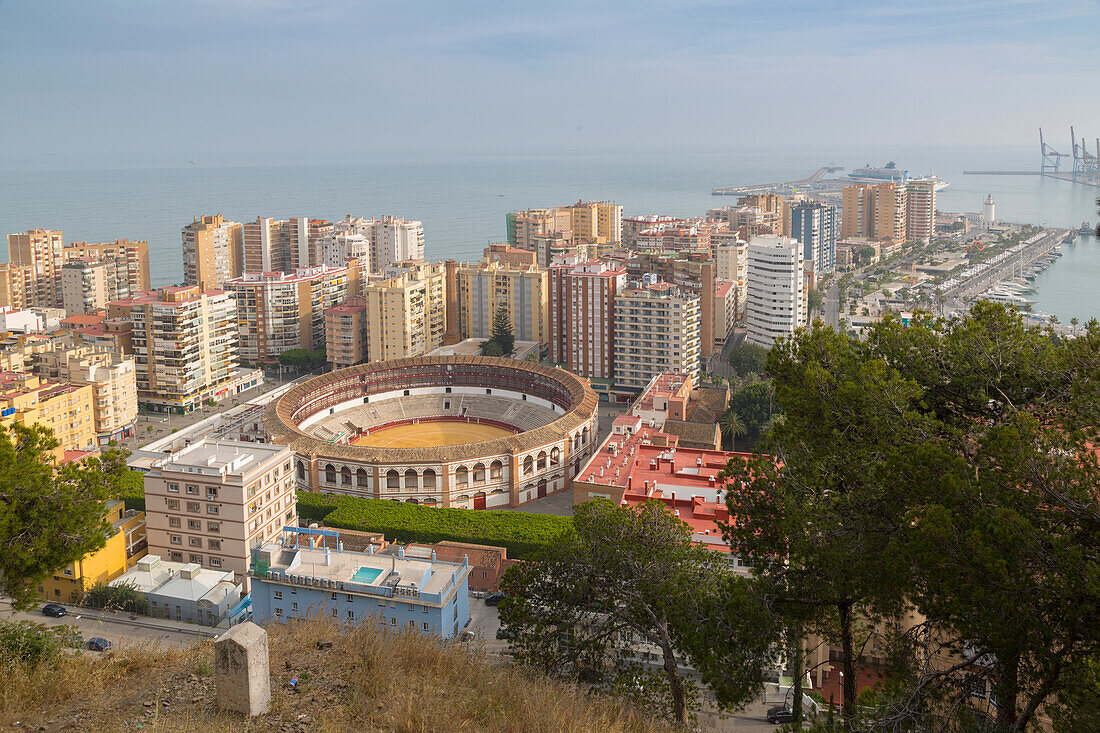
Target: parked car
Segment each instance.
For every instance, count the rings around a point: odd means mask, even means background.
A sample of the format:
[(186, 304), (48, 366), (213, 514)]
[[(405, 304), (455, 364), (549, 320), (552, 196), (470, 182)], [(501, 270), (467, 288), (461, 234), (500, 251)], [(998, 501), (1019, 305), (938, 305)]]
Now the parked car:
[(485, 604), (489, 606), (495, 606), (499, 605), (504, 598), (504, 594), (500, 592), (494, 592), (485, 597)]
[(793, 710), (789, 707), (785, 705), (771, 708), (767, 712), (766, 717), (769, 722), (775, 724), (793, 722)]
[(84, 645), (87, 650), (103, 652), (110, 650), (112, 646), (112, 642), (102, 637), (92, 637), (87, 640)]
[(58, 617), (66, 616), (68, 613), (65, 607), (56, 603), (46, 603), (41, 610), (43, 616)]

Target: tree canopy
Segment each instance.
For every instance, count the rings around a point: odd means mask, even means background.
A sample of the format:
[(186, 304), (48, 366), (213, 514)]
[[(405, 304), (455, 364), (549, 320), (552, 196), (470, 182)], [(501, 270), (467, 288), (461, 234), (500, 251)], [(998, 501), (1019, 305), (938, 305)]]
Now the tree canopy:
[(729, 362), (739, 375), (758, 374), (763, 372), (767, 362), (768, 348), (749, 342), (743, 342), (730, 350)]
[(54, 453), (59, 444), (50, 430), (39, 425), (29, 427), (15, 424), (0, 430), (0, 547), (0, 586), (18, 608), (27, 608), (33, 603), (38, 583), (61, 568), (105, 545), (110, 528), (104, 518), (104, 501), (120, 494), (120, 482), (126, 468), (123, 452), (111, 447), (100, 456), (75, 463), (55, 464)]
[[(490, 337), (482, 347), (483, 355), (506, 356), (513, 353), (515, 340), (513, 325), (506, 305), (502, 303), (496, 307), (491, 327)], [(488, 354), (486, 350), (491, 350), (493, 354)]]

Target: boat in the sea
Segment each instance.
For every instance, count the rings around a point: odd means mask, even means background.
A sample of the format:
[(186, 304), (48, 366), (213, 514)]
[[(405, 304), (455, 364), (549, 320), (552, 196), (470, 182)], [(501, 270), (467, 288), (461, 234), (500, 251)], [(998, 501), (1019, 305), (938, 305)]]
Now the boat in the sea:
[(862, 168), (856, 169), (847, 174), (849, 178), (862, 181), (905, 183), (909, 179), (909, 174), (907, 170), (898, 169), (895, 162), (891, 161), (881, 168), (872, 167), (869, 163)]
[(1088, 221), (1084, 221), (1078, 230), (1078, 234), (1088, 236), (1093, 235), (1096, 231)]

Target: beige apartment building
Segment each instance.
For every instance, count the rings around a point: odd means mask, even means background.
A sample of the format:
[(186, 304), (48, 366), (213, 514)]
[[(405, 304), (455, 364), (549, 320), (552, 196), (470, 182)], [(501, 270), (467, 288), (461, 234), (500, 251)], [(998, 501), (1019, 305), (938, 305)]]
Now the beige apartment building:
[(118, 440), (132, 435), (138, 412), (136, 369), (135, 360), (90, 344), (77, 343), (70, 332), (32, 346), (31, 368), (37, 376), (47, 379), (91, 387), (94, 425), (98, 445), (105, 446), (112, 440)]
[(182, 229), (182, 239), (184, 274), (184, 286), (197, 285), (209, 288), (219, 287), (227, 280), (240, 275), (243, 267), (242, 250), (242, 225), (237, 222), (226, 221), (221, 214), (200, 216)]
[(243, 228), (243, 273), (291, 272), (299, 268), (307, 268), (314, 264), (320, 264), (315, 251), (319, 249), (321, 240), (333, 234), (334, 226), (326, 220), (296, 217), (279, 221), (269, 217), (258, 217), (255, 221), (246, 223)]
[(295, 349), (317, 350), (325, 348), (325, 309), (342, 302), (358, 292), (360, 286), (358, 260), (353, 260), (343, 267), (320, 266), (309, 268), (299, 268), (290, 273), (277, 271), (251, 272), (225, 282), (224, 287), (235, 299), (238, 336), (238, 356), (242, 362), (255, 365), (276, 362), (283, 352)]
[(284, 526), (297, 526), (294, 480), (291, 469), (292, 453), (289, 447), (258, 443), (202, 439), (171, 455), (160, 465), (147, 472), (144, 479), (148, 552), (174, 562), (195, 563), (207, 568), (234, 572), (236, 582), (244, 583), (246, 593), (252, 548), (278, 538)]
[(905, 187), (906, 225), (908, 239), (928, 243), (934, 234), (934, 223), (936, 207), (936, 200), (935, 181), (931, 179), (918, 179), (909, 181)]
[(456, 273), (458, 296), (459, 329), (461, 338), (490, 338), (494, 313), (502, 304), (508, 313), (516, 340), (539, 342), (544, 350), (549, 347), (548, 274), (546, 269), (535, 266), (516, 268), (496, 262), (484, 262), (479, 265), (460, 266)]
[(60, 272), (64, 261), (62, 253), (63, 247), (63, 233), (58, 230), (32, 229), (24, 233), (12, 234), (7, 235), (8, 247), (8, 259), (11, 264), (31, 267), (32, 288), (28, 293), (28, 307), (40, 306), (58, 308), (63, 307)]
[(693, 379), (697, 377), (700, 367), (701, 310), (699, 296), (667, 283), (646, 281), (632, 283), (618, 293), (615, 300), (614, 377), (616, 391), (641, 392), (656, 375), (671, 371), (685, 373)]
[(120, 273), (125, 273), (130, 293), (146, 290), (151, 288), (148, 241), (132, 241), (123, 239), (112, 242), (93, 243), (75, 242), (63, 246), (62, 254), (65, 262), (88, 258), (107, 261), (114, 261), (114, 268)]
[(125, 261), (112, 259), (78, 258), (68, 261), (61, 269), (61, 278), (63, 306), (68, 316), (91, 313), (103, 310), (108, 302), (130, 296), (130, 279)]
[(907, 237), (907, 199), (905, 187), (888, 181), (875, 184), (856, 184), (844, 187), (842, 194), (842, 203), (840, 239), (862, 238), (884, 241), (905, 242)]
[(532, 251), (539, 251), (539, 240), (556, 240), (565, 244), (580, 243), (619, 243), (622, 239), (622, 207), (612, 202), (587, 202), (579, 200), (577, 203), (558, 207), (535, 209), (509, 213), (506, 218), (508, 244)]
[(15, 310), (23, 310), (30, 307), (30, 301), (34, 296), (35, 281), (33, 275), (33, 268), (26, 265), (18, 265), (10, 263), (0, 263), (0, 307), (6, 307)]
[(419, 262), (401, 263), (404, 271), (397, 276), (368, 284), (363, 287), (363, 298), (366, 304), (367, 340), (367, 357), (370, 362), (423, 355), (442, 345), (446, 326), (446, 280), (444, 263), (427, 263)]
[(108, 319), (127, 318), (132, 324), (132, 347), (137, 370), (138, 399), (140, 407), (163, 412), (184, 413), (192, 411), (207, 399), (218, 399), (228, 394), (238, 370), (237, 344), (238, 338), (235, 302), (230, 293), (219, 290), (204, 290), (197, 286), (163, 288), (154, 292), (144, 292), (108, 304)]
[(93, 390), (91, 386), (46, 381), (34, 375), (20, 372), (4, 372), (0, 377), (0, 426), (9, 426), (16, 423), (28, 426), (39, 424), (52, 430), (59, 444), (55, 454), (58, 459), (63, 458), (65, 451), (79, 451), (94, 448), (97, 444), (95, 429), (93, 401)]
[[(424, 231), (422, 222), (397, 216), (385, 215), (380, 218), (348, 217), (333, 224), (335, 236), (353, 236), (357, 239), (345, 239), (345, 256), (360, 256), (362, 271), (374, 274), (381, 273), (388, 267), (397, 263), (424, 260)], [(331, 253), (327, 261), (336, 262)]]

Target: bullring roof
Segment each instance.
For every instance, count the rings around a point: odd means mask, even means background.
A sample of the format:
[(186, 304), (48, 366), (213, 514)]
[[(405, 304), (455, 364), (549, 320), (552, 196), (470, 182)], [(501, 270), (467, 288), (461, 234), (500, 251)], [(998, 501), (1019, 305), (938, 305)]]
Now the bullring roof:
[[(317, 376), (297, 385), (266, 407), (263, 418), (266, 429), (271, 433), (275, 442), (287, 444), (298, 453), (359, 462), (404, 463), (460, 461), (473, 456), (523, 452), (561, 440), (563, 436), (585, 425), (596, 411), (598, 399), (586, 380), (568, 371), (532, 362), (493, 357), (455, 356), (422, 356), (356, 365)], [(312, 393), (352, 376), (383, 372), (411, 367), (451, 365), (459, 369), (463, 367), (495, 368), (522, 372), (551, 381), (565, 388), (569, 395), (569, 404), (564, 415), (544, 426), (512, 435), (485, 441), (455, 445), (412, 447), (385, 447), (345, 445), (322, 440), (308, 434), (298, 427), (294, 413), (299, 404)], [(503, 388), (508, 386), (489, 377), (483, 386)]]

